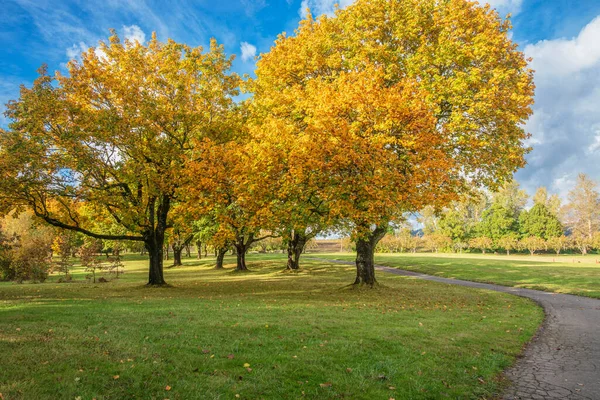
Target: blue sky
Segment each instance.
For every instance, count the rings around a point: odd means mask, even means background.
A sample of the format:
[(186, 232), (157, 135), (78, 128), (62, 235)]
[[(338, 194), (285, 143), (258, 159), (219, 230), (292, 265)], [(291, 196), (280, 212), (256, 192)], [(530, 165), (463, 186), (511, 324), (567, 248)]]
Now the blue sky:
[[(115, 28), (120, 35), (146, 40), (154, 30), (162, 41), (168, 38), (194, 46), (207, 44), (212, 36), (224, 44), (228, 52), (237, 55), (233, 70), (242, 73), (252, 73), (254, 66), (254, 55), (268, 51), (277, 35), (284, 31), (292, 33), (307, 5), (315, 14), (331, 13), (336, 0), (176, 0), (172, 1), (132, 0), (127, 1), (109, 0), (95, 2), (87, 0), (2, 0), (0, 17), (0, 104), (17, 97), (19, 84), (30, 85), (40, 64), (46, 63), (51, 70), (63, 70), (66, 62), (83, 48), (96, 45), (98, 40), (107, 38), (109, 28)], [(502, 14), (513, 13), (513, 36), (527, 55), (535, 58), (532, 64), (536, 72), (536, 103), (533, 116), (526, 126), (533, 135), (529, 143), (535, 148), (528, 158), (528, 166), (517, 173), (516, 177), (531, 194), (540, 184), (565, 197), (579, 172), (585, 172), (596, 180), (600, 179), (600, 34), (600, 0), (488, 0)], [(342, 8), (353, 0), (338, 0)], [(5, 126), (8, 121), (0, 116), (0, 126)]]

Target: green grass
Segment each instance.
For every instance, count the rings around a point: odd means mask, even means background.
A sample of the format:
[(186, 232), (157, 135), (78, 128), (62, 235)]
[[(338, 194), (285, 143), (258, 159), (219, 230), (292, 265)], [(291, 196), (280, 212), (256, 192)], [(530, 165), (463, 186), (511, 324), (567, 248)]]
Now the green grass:
[[(403, 253), (401, 254), (376, 254), (376, 263), (383, 265), (444, 277), (452, 278), (517, 287), (521, 287), (559, 293), (565, 293), (596, 298), (600, 298), (600, 255), (581, 256), (564, 255), (558, 256), (549, 255), (539, 256), (515, 255), (516, 256), (469, 254), (441, 254), (423, 253), (411, 254)], [(335, 259), (353, 260), (355, 256), (350, 254), (331, 254), (318, 256), (320, 257)]]
[[(0, 391), (5, 399), (258, 399), (374, 399), (491, 398), (504, 384), (498, 375), (509, 366), (544, 318), (541, 309), (528, 300), (499, 293), (464, 288), (379, 273), (380, 289), (353, 290), (345, 286), (354, 279), (354, 268), (307, 260), (301, 273), (284, 273), (282, 256), (250, 256), (249, 263), (252, 272), (240, 274), (231, 270), (213, 271), (211, 261), (188, 260), (184, 266), (164, 271), (171, 288), (145, 288), (146, 261), (129, 255), (123, 278), (103, 284), (55, 283), (56, 275), (47, 284), (0, 284)], [(83, 272), (75, 271), (75, 279), (83, 279)]]

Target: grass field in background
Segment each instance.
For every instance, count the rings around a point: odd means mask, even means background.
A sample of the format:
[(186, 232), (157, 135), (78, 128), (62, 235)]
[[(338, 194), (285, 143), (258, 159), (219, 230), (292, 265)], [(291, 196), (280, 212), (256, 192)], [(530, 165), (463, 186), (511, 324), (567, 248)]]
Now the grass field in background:
[(354, 280), (354, 267), (305, 260), (301, 273), (283, 273), (284, 260), (281, 255), (249, 256), (249, 273), (233, 273), (233, 258), (226, 259), (228, 269), (219, 272), (211, 268), (214, 260), (184, 260), (185, 266), (165, 270), (165, 277), (171, 288), (146, 288), (147, 261), (141, 257), (126, 256), (126, 272), (120, 279), (100, 284), (84, 283), (84, 272), (75, 271), (73, 283), (55, 283), (56, 275), (43, 284), (0, 283), (0, 391), (4, 399), (258, 399), (335, 399), (374, 399), (491, 398), (504, 385), (498, 374), (509, 366), (544, 318), (540, 308), (523, 298), (379, 273), (379, 289), (350, 289), (346, 285)]
[[(399, 254), (376, 254), (375, 261), (379, 264), (443, 277), (498, 284), (506, 286), (521, 287), (560, 293), (565, 293), (596, 298), (600, 298), (600, 256), (596, 255), (581, 256), (567, 255), (546, 255), (540, 256), (488, 254), (470, 254), (403, 253)], [(332, 253), (328, 254), (308, 255), (333, 259), (354, 260), (355, 255), (347, 253)]]

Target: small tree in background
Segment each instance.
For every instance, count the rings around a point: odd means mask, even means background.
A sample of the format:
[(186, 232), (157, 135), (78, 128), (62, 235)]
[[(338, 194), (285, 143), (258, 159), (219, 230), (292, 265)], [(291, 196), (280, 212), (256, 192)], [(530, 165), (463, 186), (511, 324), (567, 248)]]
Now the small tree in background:
[(423, 236), (423, 242), (426, 248), (433, 252), (437, 253), (441, 250), (451, 247), (452, 241), (450, 237), (442, 234), (434, 233)]
[(569, 242), (567, 237), (563, 235), (562, 236), (554, 237), (549, 238), (546, 243), (547, 243), (547, 247), (551, 249), (556, 252), (557, 255), (559, 255), (561, 251), (567, 248)]
[(516, 237), (512, 235), (508, 235), (497, 240), (497, 245), (507, 251), (507, 255), (510, 255), (510, 251), (518, 248), (518, 241)]
[(81, 264), (84, 268), (86, 272), (90, 273), (87, 278), (92, 279), (93, 283), (96, 283), (96, 273), (103, 270), (104, 266), (100, 257), (102, 249), (102, 242), (98, 240), (94, 239), (89, 239), (87, 237), (84, 243), (78, 250), (78, 255), (80, 259)]
[(493, 241), (491, 238), (484, 236), (480, 236), (482, 237), (477, 237), (470, 240), (469, 243), (470, 247), (479, 249), (484, 254), (486, 254), (486, 250), (491, 249), (493, 245)]
[(546, 241), (543, 239), (536, 236), (528, 236), (530, 237), (523, 238), (520, 243), (522, 248), (527, 249), (531, 255), (534, 255), (536, 251), (542, 250), (546, 248)]
[(575, 249), (583, 255), (587, 255), (588, 251), (592, 246), (593, 240), (593, 236), (591, 237), (584, 233), (579, 231), (577, 231), (568, 237), (568, 247)]
[(72, 258), (72, 254), (74, 249), (73, 238), (73, 233), (69, 231), (64, 231), (59, 234), (55, 239), (52, 248), (53, 252), (58, 256), (58, 261), (55, 263), (57, 271), (64, 274), (64, 280), (70, 280), (71, 278), (69, 274), (70, 270), (73, 265)]

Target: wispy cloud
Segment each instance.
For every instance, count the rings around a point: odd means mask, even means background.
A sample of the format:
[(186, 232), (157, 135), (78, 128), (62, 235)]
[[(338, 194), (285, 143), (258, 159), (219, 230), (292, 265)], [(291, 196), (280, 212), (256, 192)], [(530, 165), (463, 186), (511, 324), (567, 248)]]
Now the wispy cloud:
[(337, 6), (340, 8), (344, 8), (354, 2), (354, 0), (302, 0), (300, 9), (299, 10), (299, 15), (303, 18), (305, 18), (307, 14), (307, 9), (309, 9), (314, 16), (318, 16), (324, 14), (333, 15)]
[(139, 42), (140, 44), (144, 44), (146, 40), (146, 36), (145, 34), (139, 26), (135, 25), (130, 25), (132, 26), (123, 26), (124, 38), (132, 42)]
[[(509, 13), (513, 15), (517, 15), (521, 10), (523, 0), (488, 0), (487, 2), (491, 7), (496, 9), (502, 17)], [(482, 1), (482, 3), (486, 3), (486, 1)]]
[(242, 61), (246, 62), (255, 58), (257, 53), (257, 48), (253, 45), (247, 42), (241, 42), (241, 57)]

